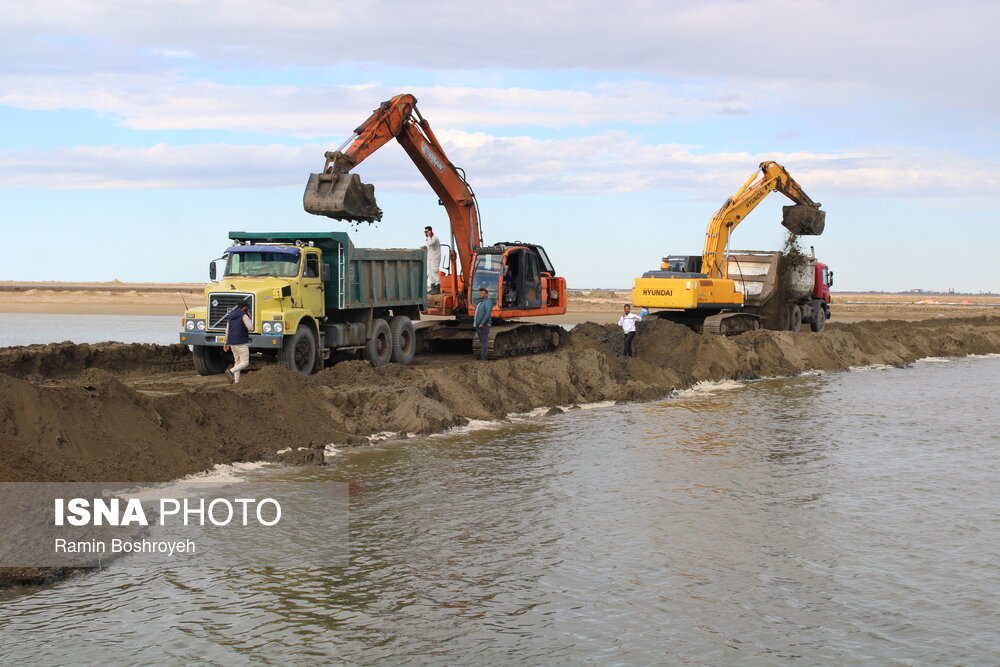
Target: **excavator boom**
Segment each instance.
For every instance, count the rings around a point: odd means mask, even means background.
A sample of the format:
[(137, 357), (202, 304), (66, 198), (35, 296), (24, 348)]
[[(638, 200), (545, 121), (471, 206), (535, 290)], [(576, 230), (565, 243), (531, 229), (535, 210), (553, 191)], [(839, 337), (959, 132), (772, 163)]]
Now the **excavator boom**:
[(433, 289), (427, 296), (425, 314), (455, 318), (425, 323), (419, 330), (423, 342), (447, 344), (458, 343), (479, 351), (480, 340), (471, 322), (480, 289), (485, 289), (494, 304), (492, 313), (495, 320), (487, 343), (491, 357), (535, 352), (557, 347), (564, 332), (558, 325), (518, 322), (513, 318), (564, 314), (566, 309), (566, 280), (557, 275), (542, 246), (520, 241), (483, 246), (477, 201), (463, 171), (451, 163), (427, 121), (419, 113), (414, 95), (401, 94), (381, 104), (337, 151), (328, 152), (322, 173), (311, 174), (302, 201), (307, 213), (356, 222), (373, 222), (382, 218), (372, 186), (364, 184), (351, 170), (392, 139), (396, 139), (434, 191), (448, 214), (453, 242), (446, 271), (431, 265)]
[(724, 259), (730, 236), (736, 227), (770, 192), (778, 191), (793, 201), (796, 205), (783, 207), (782, 225), (797, 235), (821, 235), (825, 225), (825, 212), (819, 209), (820, 204), (809, 198), (798, 184), (782, 166), (771, 160), (759, 164), (760, 171), (752, 174), (738, 191), (726, 201), (713, 217), (708, 227), (703, 255), (702, 270), (710, 278), (725, 278)]
[(310, 175), (303, 197), (303, 205), (307, 212), (340, 220), (359, 222), (373, 222), (381, 219), (381, 212), (375, 200), (374, 187), (362, 183), (357, 175), (348, 172), (392, 139), (397, 140), (436, 194), (448, 213), (460, 265), (463, 291), (467, 282), (465, 278), (471, 271), (475, 248), (482, 244), (476, 199), (462, 172), (450, 162), (427, 121), (420, 116), (414, 95), (400, 94), (381, 104), (338, 151), (327, 152), (323, 172)]

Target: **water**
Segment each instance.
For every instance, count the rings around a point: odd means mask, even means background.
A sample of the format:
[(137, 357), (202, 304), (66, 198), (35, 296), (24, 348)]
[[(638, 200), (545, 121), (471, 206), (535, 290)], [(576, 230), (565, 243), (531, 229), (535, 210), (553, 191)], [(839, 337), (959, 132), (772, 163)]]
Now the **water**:
[(0, 347), (52, 343), (70, 341), (78, 344), (111, 341), (134, 343), (174, 344), (179, 342), (179, 334), (181, 330), (181, 316), (69, 314), (44, 314), (0, 313)]
[(327, 570), (285, 570), (219, 562), (218, 567), (104, 571), (35, 591), (8, 592), (0, 605), (0, 649), (8, 662), (216, 663), (511, 663), (888, 664), (998, 664), (1000, 623), (1000, 479), (997, 383), (1000, 357), (748, 383), (685, 394), (663, 402), (603, 408), (340, 452), (328, 467), (247, 474), (352, 482), (350, 567)]

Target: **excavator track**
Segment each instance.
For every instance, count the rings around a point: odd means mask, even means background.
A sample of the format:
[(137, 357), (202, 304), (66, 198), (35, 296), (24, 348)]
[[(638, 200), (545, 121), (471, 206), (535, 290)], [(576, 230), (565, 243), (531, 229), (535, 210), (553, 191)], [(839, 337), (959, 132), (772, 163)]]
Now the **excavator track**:
[(724, 312), (705, 318), (702, 324), (702, 333), (713, 335), (735, 335), (760, 328), (760, 321), (758, 317), (749, 313), (729, 312)]
[[(545, 352), (556, 349), (565, 339), (567, 333), (561, 326), (513, 321), (496, 322), (490, 329), (488, 355), (490, 359), (510, 357)], [(481, 353), (479, 337), (470, 323), (460, 323), (454, 320), (424, 321), (416, 326), (420, 351), (455, 352), (466, 353), (470, 351), (478, 358)]]
[(718, 312), (706, 317), (698, 311), (668, 310), (654, 311), (651, 316), (679, 323), (684, 325), (699, 333), (710, 335), (735, 335), (761, 328), (760, 318), (754, 314), (743, 312)]
[[(505, 322), (491, 326), (488, 341), (489, 348), (488, 357), (492, 359), (532, 354), (554, 350), (559, 346), (566, 332), (561, 326), (518, 322)], [(478, 335), (473, 338), (473, 354), (478, 357), (481, 353), (481, 347)]]

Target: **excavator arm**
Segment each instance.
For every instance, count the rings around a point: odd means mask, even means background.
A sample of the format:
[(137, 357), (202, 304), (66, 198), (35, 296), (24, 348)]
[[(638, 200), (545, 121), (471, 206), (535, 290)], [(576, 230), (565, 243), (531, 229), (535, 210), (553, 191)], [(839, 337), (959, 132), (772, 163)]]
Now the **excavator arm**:
[(303, 205), (307, 212), (340, 220), (371, 222), (381, 219), (381, 211), (376, 205), (373, 186), (363, 184), (358, 176), (350, 171), (393, 138), (397, 140), (436, 194), (447, 211), (461, 268), (462, 283), (464, 289), (467, 275), (471, 274), (474, 249), (482, 244), (476, 198), (462, 171), (450, 162), (427, 121), (419, 114), (414, 95), (400, 94), (381, 104), (340, 149), (325, 154), (326, 160), (322, 174), (311, 174), (303, 198)]
[(778, 191), (793, 201), (796, 205), (783, 207), (783, 225), (795, 235), (821, 235), (825, 222), (825, 213), (819, 209), (820, 204), (811, 200), (782, 166), (772, 161), (760, 163), (760, 171), (750, 176), (737, 193), (730, 197), (713, 217), (707, 231), (702, 263), (702, 272), (711, 278), (726, 278), (724, 262), (729, 239), (736, 226), (771, 192)]

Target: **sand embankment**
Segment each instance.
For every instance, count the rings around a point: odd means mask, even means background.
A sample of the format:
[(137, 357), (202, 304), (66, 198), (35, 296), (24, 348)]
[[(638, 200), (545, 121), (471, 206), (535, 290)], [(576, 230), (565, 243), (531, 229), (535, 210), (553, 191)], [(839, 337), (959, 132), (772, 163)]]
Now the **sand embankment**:
[[(267, 460), (297, 464), (322, 463), (326, 444), (364, 444), (373, 433), (432, 434), (474, 419), (491, 420), (540, 407), (604, 401), (647, 401), (702, 381), (793, 375), (810, 369), (835, 370), (874, 364), (905, 364), (927, 356), (959, 356), (1000, 352), (1000, 317), (930, 319), (918, 322), (887, 321), (829, 325), (823, 333), (760, 331), (729, 338), (697, 335), (682, 325), (651, 319), (639, 324), (636, 359), (618, 359), (622, 333), (615, 325), (584, 323), (573, 329), (564, 347), (553, 353), (484, 363), (456, 356), (419, 357), (413, 366), (390, 365), (376, 370), (363, 361), (345, 361), (307, 378), (271, 364), (248, 374), (240, 385), (230, 386), (220, 376), (200, 377), (193, 372), (187, 347), (107, 343), (95, 345), (59, 344), (0, 349), (0, 481), (165, 481), (229, 462)], [(66, 572), (51, 570), (0, 570), (0, 585), (51, 580)]]
[[(903, 322), (889, 321), (830, 325), (822, 334), (760, 331), (730, 338), (702, 336), (676, 324), (652, 319), (640, 324), (637, 359), (618, 359), (621, 332), (614, 325), (581, 324), (572, 331), (565, 346), (556, 352), (481, 364), (466, 357), (440, 356), (421, 358), (411, 367), (392, 365), (376, 370), (363, 361), (342, 362), (311, 377), (298, 376), (273, 365), (248, 374), (238, 386), (227, 385), (221, 376), (203, 378), (194, 374), (186, 347), (108, 343), (95, 345), (61, 344), (0, 349), (0, 481), (166, 481), (222, 463), (264, 459), (320, 462), (324, 445), (362, 443), (370, 433), (433, 433), (476, 419), (499, 419), (512, 412), (585, 402), (651, 400), (701, 381), (789, 375), (812, 369), (835, 370), (870, 364), (904, 364), (926, 356), (955, 356), (1000, 352), (1000, 316)], [(289, 447), (307, 447), (281, 456), (275, 452)]]

